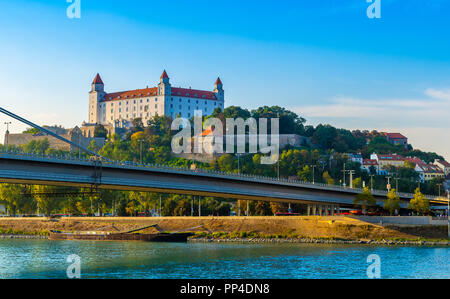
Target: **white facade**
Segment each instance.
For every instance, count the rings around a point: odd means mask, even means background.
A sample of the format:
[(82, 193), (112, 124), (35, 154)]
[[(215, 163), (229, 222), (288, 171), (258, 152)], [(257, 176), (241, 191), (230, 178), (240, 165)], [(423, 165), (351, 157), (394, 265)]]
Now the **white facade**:
[(166, 72), (164, 72), (157, 87), (110, 93), (105, 92), (103, 83), (98, 73), (94, 80), (90, 94), (89, 109), (89, 123), (110, 124), (114, 125), (116, 122), (125, 120), (130, 121), (136, 118), (141, 118), (145, 125), (149, 119), (156, 115), (165, 116), (189, 118), (194, 117), (194, 110), (201, 110), (203, 115), (211, 115), (216, 108), (224, 109), (224, 94), (223, 85), (219, 77), (217, 80), (213, 91), (206, 91), (172, 87)]

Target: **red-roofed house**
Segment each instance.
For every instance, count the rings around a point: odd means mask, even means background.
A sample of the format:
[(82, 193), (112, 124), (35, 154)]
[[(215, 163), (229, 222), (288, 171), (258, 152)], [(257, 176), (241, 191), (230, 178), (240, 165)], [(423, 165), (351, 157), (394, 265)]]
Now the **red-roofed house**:
[(118, 123), (129, 122), (136, 118), (141, 118), (144, 124), (155, 115), (188, 118), (194, 117), (194, 111), (201, 111), (202, 115), (211, 115), (216, 108), (224, 109), (224, 93), (222, 81), (218, 78), (212, 91), (199, 90), (188, 88), (182, 88), (172, 87), (167, 73), (165, 69), (160, 78), (160, 83), (155, 87), (108, 93), (104, 89), (104, 83), (98, 73), (92, 83), (92, 89), (89, 96), (89, 123), (94, 124), (101, 124), (105, 125), (110, 124), (114, 125)]
[(449, 175), (450, 173), (450, 163), (444, 160), (435, 160), (434, 164), (440, 168), (440, 169), (444, 171), (445, 176)]
[(372, 170), (376, 172), (374, 173), (379, 173), (379, 168), (378, 161), (374, 159), (363, 159), (363, 163), (361, 167), (361, 168), (365, 170), (369, 173), (372, 173)]
[(383, 134), (384, 134), (387, 140), (391, 143), (395, 145), (401, 145), (406, 147), (408, 143), (408, 141), (407, 137), (406, 137), (400, 133), (388, 133), (384, 132)]
[(379, 173), (387, 173), (387, 169), (391, 166), (398, 167), (404, 166), (405, 162), (405, 158), (403, 156), (395, 154), (385, 155), (379, 154), (375, 154), (375, 153), (371, 155), (370, 159), (375, 160), (377, 161), (379, 169)]

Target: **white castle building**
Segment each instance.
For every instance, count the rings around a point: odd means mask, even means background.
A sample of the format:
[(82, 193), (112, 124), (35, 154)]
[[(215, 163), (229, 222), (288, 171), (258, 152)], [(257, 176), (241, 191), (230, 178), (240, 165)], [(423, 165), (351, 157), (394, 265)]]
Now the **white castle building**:
[(169, 81), (166, 71), (164, 71), (157, 87), (118, 92), (110, 93), (105, 92), (104, 83), (98, 73), (92, 83), (92, 89), (89, 94), (89, 124), (96, 124), (111, 125), (115, 126), (119, 123), (129, 122), (136, 118), (141, 118), (145, 125), (149, 119), (156, 115), (165, 116), (189, 118), (194, 117), (194, 110), (201, 110), (203, 115), (211, 115), (216, 108), (224, 109), (224, 94), (223, 85), (219, 77), (215, 83), (215, 89), (212, 91), (206, 91), (183, 88), (172, 87)]

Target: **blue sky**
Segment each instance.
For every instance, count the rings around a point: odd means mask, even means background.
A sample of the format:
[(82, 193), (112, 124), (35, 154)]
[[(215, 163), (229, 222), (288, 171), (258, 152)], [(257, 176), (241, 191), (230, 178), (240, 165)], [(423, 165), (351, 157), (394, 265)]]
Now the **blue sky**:
[[(69, 128), (87, 119), (89, 86), (96, 73), (100, 73), (108, 91), (135, 89), (156, 84), (163, 69), (167, 69), (173, 85), (211, 90), (217, 76), (221, 75), (226, 93), (226, 105), (239, 105), (249, 109), (264, 105), (280, 105), (295, 111), (307, 119), (309, 124), (330, 123), (339, 127), (383, 130), (400, 132), (408, 136), (415, 147), (440, 153), (450, 159), (450, 48), (450, 1), (381, 0), (381, 19), (369, 19), (366, 14), (368, 3), (364, 0), (252, 1), (208, 1), (198, 0), (150, 1), (81, 0), (81, 19), (69, 19), (66, 15), (66, 0), (0, 0), (0, 84), (1, 106), (42, 124), (61, 124)], [(3, 136), (6, 117), (0, 116), (0, 135)], [(23, 126), (13, 122), (12, 132), (20, 132)]]

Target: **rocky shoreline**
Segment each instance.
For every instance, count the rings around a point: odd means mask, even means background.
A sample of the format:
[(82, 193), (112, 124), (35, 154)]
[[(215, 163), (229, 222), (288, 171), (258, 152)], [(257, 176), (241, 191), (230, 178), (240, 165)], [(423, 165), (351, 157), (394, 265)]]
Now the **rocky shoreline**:
[(435, 246), (450, 246), (450, 241), (435, 241), (413, 240), (372, 240), (368, 239), (354, 240), (337, 240), (329, 239), (291, 238), (233, 238), (229, 239), (211, 238), (191, 238), (188, 242), (197, 243), (206, 243), (210, 242), (225, 243), (297, 243), (320, 244), (355, 244), (378, 245), (408, 245)]
[[(193, 243), (270, 243), (274, 244), (279, 243), (291, 243), (314, 244), (352, 244), (381, 245), (411, 245), (418, 246), (416, 245), (425, 246), (450, 246), (450, 242), (445, 240), (439, 241), (413, 240), (373, 240), (369, 239), (353, 240), (322, 239), (302, 238), (194, 238), (189, 238), (188, 242)], [(35, 239), (48, 240), (48, 236), (42, 235), (24, 235), (4, 234), (0, 234), (0, 239)]]
[(4, 234), (0, 234), (0, 239), (48, 239), (48, 236), (42, 235), (24, 235)]

